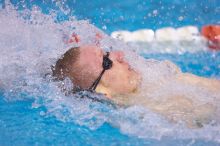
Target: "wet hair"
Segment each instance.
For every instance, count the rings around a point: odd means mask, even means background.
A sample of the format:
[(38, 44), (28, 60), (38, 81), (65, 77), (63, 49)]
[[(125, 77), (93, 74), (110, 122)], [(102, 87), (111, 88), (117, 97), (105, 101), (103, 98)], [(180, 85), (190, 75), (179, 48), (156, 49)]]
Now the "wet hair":
[[(81, 52), (80, 47), (75, 47), (77, 48), (71, 48), (57, 60), (56, 65), (52, 68), (52, 72), (53, 78), (55, 81), (62, 81), (67, 78), (71, 80), (74, 86), (73, 88), (75, 88), (88, 89), (98, 77), (98, 74), (94, 73), (94, 71), (89, 68), (91, 66), (87, 65), (84, 65), (80, 64), (79, 60), (80, 58), (80, 54)], [(63, 84), (65, 83), (63, 82), (62, 82)]]
[(72, 67), (75, 62), (76, 62), (79, 57), (80, 51), (79, 47), (73, 47), (68, 50), (68, 51), (63, 54), (61, 58), (57, 60), (56, 64), (52, 69), (52, 73), (56, 80), (64, 80), (66, 76), (67, 77), (71, 78), (70, 73), (71, 75), (72, 69)]

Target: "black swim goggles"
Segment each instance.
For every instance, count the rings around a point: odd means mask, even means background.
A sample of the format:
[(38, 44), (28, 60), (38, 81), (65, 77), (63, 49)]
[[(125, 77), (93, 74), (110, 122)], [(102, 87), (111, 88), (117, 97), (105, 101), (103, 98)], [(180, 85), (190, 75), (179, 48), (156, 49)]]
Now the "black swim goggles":
[(89, 89), (90, 90), (96, 91), (95, 90), (99, 83), (103, 75), (106, 70), (111, 69), (113, 63), (112, 60), (109, 59), (109, 54), (111, 53), (107, 52), (106, 51), (106, 55), (103, 56), (103, 60), (102, 65), (103, 69), (99, 76), (98, 77), (94, 82)]
[[(113, 64), (112, 60), (109, 59), (109, 54), (111, 53), (107, 52), (106, 51), (106, 55), (103, 56), (103, 60), (102, 65), (103, 69), (102, 71), (98, 77), (94, 82), (89, 89), (82, 89), (78, 88), (78, 90), (76, 87), (75, 91), (72, 92), (74, 93), (78, 93), (74, 96), (76, 97), (83, 98), (87, 98), (93, 100), (91, 101), (95, 101), (100, 102), (105, 104), (110, 105), (114, 108), (117, 108), (117, 105), (107, 98), (103, 96), (96, 96), (98, 95), (95, 91), (95, 90), (99, 83), (105, 71), (111, 68)], [(94, 93), (96, 94), (93, 94)]]

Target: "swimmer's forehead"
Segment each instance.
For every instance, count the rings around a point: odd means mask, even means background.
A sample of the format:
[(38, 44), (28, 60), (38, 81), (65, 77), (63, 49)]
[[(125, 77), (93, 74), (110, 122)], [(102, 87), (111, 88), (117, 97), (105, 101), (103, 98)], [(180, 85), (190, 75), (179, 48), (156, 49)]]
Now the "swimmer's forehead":
[[(89, 46), (84, 46), (80, 47), (80, 52), (83, 53), (88, 53), (86, 54), (91, 53), (91, 54), (98, 53), (96, 54), (101, 53), (104, 54), (102, 53), (106, 52), (108, 51), (105, 49), (101, 49), (101, 48), (96, 46), (88, 45)], [(111, 52), (117, 54), (119, 56), (124, 56), (124, 52), (120, 50), (110, 50), (112, 51), (107, 50), (111, 53)]]
[(88, 59), (88, 61), (92, 59), (92, 60), (96, 58), (102, 57), (104, 52), (102, 49), (96, 46), (84, 46), (80, 47), (80, 56), (84, 58), (84, 59)]
[[(98, 58), (102, 58), (106, 51), (99, 47), (90, 45), (88, 45), (80, 47), (80, 54), (81, 54), (80, 56), (88, 61), (90, 60), (90, 61)], [(126, 54), (121, 50), (111, 50), (110, 53), (110, 58), (113, 59), (124, 59), (126, 58)]]
[(103, 55), (103, 53), (104, 55), (103, 50), (96, 46), (92, 46), (91, 45), (87, 46), (81, 46), (80, 49), (80, 55), (78, 61), (79, 64), (89, 66), (87, 67), (92, 66), (101, 66)]

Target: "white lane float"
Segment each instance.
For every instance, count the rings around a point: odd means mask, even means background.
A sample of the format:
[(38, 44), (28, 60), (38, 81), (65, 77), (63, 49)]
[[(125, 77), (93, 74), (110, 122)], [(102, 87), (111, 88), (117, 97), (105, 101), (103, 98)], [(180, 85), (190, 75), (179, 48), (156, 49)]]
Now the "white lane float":
[(149, 42), (156, 41), (160, 42), (169, 41), (204, 41), (204, 38), (200, 33), (199, 29), (195, 26), (184, 26), (186, 27), (181, 27), (176, 29), (171, 27), (167, 27), (159, 29), (158, 28), (155, 32), (151, 29), (143, 29), (131, 32), (129, 31), (118, 31), (112, 32), (111, 36), (114, 38), (122, 40), (126, 42)]
[(154, 39), (154, 35), (155, 37), (154, 31), (150, 29), (142, 29), (140, 30), (139, 30), (132, 32), (133, 41), (148, 42), (152, 42)]
[(126, 42), (132, 42), (133, 40), (132, 33), (128, 31), (114, 31), (116, 32), (112, 32), (111, 37), (121, 40), (122, 40)]
[(178, 40), (177, 32), (176, 32), (175, 28), (170, 27), (166, 27), (166, 28), (159, 29), (155, 31), (155, 37), (156, 41), (161, 42), (176, 41)]
[(196, 26), (185, 26), (177, 28), (167, 27), (155, 30), (154, 32), (152, 29), (143, 29), (131, 32), (129, 31), (116, 31), (111, 34), (112, 37), (117, 39), (122, 40), (128, 43), (136, 44), (136, 45), (149, 50), (158, 50), (168, 52), (181, 52), (188, 51), (192, 52), (202, 50), (207, 50), (208, 46), (208, 39), (204, 37)]
[(117, 39), (122, 40), (126, 42), (150, 42), (154, 40), (154, 31), (150, 29), (141, 29), (143, 30), (138, 30), (133, 32), (125, 31), (116, 31), (111, 34), (112, 37)]
[(176, 29), (176, 30), (179, 40), (191, 41), (192, 40), (197, 40), (201, 38), (200, 33), (198, 28), (194, 26), (184, 26), (186, 27), (181, 27)]

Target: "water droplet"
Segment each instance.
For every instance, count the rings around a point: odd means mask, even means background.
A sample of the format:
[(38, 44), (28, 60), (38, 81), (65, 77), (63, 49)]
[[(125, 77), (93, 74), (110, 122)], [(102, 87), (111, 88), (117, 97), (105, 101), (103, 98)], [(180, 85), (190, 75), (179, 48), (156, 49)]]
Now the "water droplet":
[(153, 10), (153, 14), (154, 16), (158, 15), (158, 10)]
[(107, 28), (107, 26), (105, 25), (101, 27), (103, 28), (101, 29), (106, 30)]
[(183, 16), (179, 16), (178, 19), (179, 21), (183, 21), (184, 17)]

